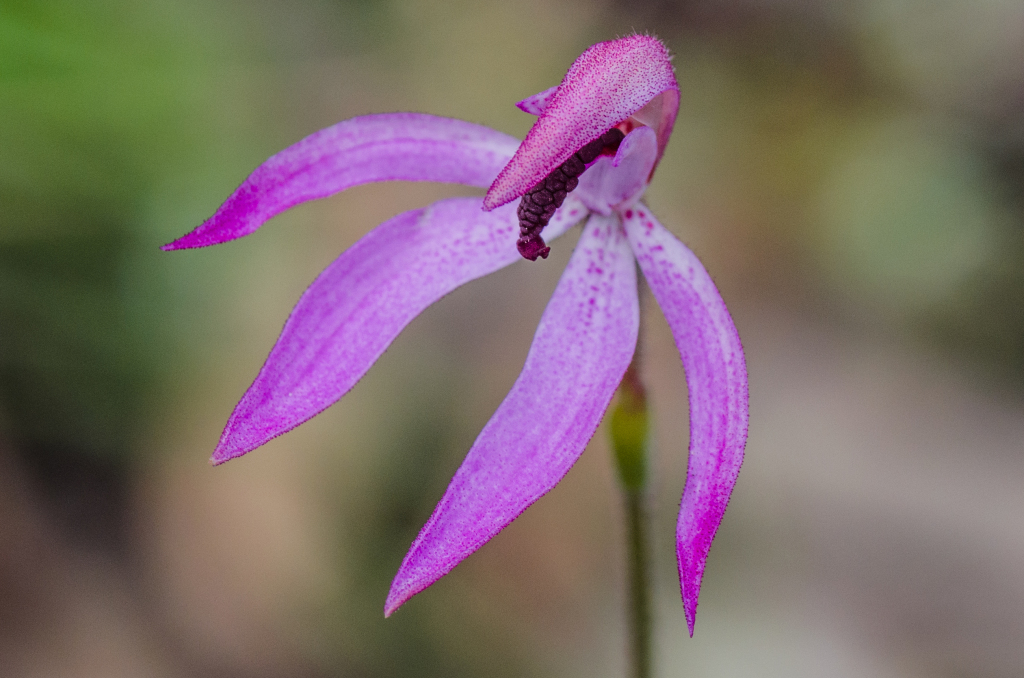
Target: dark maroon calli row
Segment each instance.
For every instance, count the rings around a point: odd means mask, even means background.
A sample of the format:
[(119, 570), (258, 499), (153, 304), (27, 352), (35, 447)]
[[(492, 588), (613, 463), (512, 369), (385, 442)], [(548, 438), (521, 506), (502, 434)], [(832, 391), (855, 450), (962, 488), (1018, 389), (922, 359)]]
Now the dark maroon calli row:
[(614, 153), (624, 138), (623, 131), (613, 128), (600, 137), (587, 144), (524, 195), (518, 209), (520, 236), (517, 242), (517, 247), (521, 255), (528, 260), (535, 261), (538, 257), (546, 258), (550, 250), (540, 234), (558, 208), (562, 205), (566, 195), (578, 186), (578, 177), (585, 171), (587, 165), (607, 151)]

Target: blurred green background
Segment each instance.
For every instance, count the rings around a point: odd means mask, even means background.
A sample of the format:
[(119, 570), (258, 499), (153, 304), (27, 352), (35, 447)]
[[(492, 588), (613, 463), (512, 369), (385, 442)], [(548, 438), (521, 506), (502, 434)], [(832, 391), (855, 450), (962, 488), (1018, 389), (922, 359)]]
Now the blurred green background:
[(698, 253), (719, 284), (747, 347), (751, 386), (751, 430), (747, 461), (708, 565), (695, 639), (687, 637), (674, 571), (674, 516), (686, 471), (686, 386), (670, 335), (652, 300), (646, 300), (644, 374), (656, 415), (654, 522), (658, 668), (662, 676), (1010, 677), (1024, 674), (1024, 5), (1013, 0), (645, 0), (454, 2), (350, 0), (97, 0), (90, 2), (0, 0), (0, 675), (16, 677), (622, 676), (625, 666), (620, 507), (603, 428), (566, 480), (494, 541), (386, 622), (381, 610), (390, 579), (474, 437), (511, 386), (575, 236), (559, 241), (547, 262), (521, 263), (452, 294), (414, 322), (357, 388), (330, 411), (241, 460), (213, 470), (205, 462), (233, 405), (252, 380), (299, 293), (337, 254), (386, 217), (466, 189), (413, 183), (367, 186), (292, 210), (247, 239), (209, 250), (163, 253), (157, 248), (199, 224), (264, 158), (316, 130), (353, 115), (406, 109), (464, 118), (522, 137), (532, 122), (513, 102), (554, 84), (588, 44), (634, 31), (656, 33), (672, 48), (683, 97), (677, 128), (647, 199), (659, 217)]

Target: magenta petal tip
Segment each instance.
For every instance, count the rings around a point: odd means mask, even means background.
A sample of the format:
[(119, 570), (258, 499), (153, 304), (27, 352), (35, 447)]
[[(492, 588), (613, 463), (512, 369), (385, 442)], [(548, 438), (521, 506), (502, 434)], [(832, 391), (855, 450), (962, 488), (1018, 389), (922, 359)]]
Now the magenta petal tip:
[(558, 88), (557, 85), (548, 89), (536, 94), (516, 103), (517, 108), (526, 113), (537, 116), (543, 114)]
[(203, 238), (197, 236), (196, 230), (160, 247), (161, 251), (174, 251), (186, 249), (193, 249), (200, 248), (214, 244), (219, 244), (216, 242), (205, 242)]
[(237, 449), (233, 450), (227, 449), (222, 445), (218, 445), (209, 459), (211, 465), (218, 466), (237, 457), (244, 455), (249, 450), (241, 450)]
[(423, 587), (416, 589), (405, 588), (400, 590), (393, 584), (385, 602), (384, 611), (384, 617), (388, 618), (393, 614), (412, 597), (421, 591)]

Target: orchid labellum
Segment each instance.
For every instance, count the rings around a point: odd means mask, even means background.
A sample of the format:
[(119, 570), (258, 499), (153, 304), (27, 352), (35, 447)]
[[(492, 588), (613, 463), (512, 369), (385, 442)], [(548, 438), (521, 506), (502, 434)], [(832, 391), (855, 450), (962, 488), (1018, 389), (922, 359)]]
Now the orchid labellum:
[(393, 180), (455, 182), (488, 189), (484, 198), (453, 198), (400, 214), (378, 226), (335, 260), (302, 295), (259, 374), (232, 413), (212, 457), (218, 464), (246, 453), (315, 416), (348, 392), (410, 321), (456, 287), (521, 260), (546, 256), (550, 242), (583, 221), (581, 237), (541, 320), (520, 377), (478, 437), (399, 568), (384, 608), (387, 616), (487, 542), (563, 478), (593, 436), (635, 352), (639, 325), (637, 264), (667, 320), (680, 353), (689, 390), (691, 435), (687, 479), (678, 518), (677, 550), (682, 596), (691, 635), (705, 562), (742, 462), (748, 416), (746, 367), (739, 336), (716, 287), (696, 256), (661, 224), (640, 201), (669, 140), (679, 104), (679, 91), (666, 47), (654, 37), (635, 35), (591, 46), (574, 63), (560, 84), (517, 104), (538, 118), (523, 143), (498, 131), (467, 122), (415, 113), (369, 115), (344, 121), (309, 136), (261, 164), (208, 221), (163, 249), (174, 250), (219, 244), (252, 233), (270, 218), (297, 204), (369, 182)]

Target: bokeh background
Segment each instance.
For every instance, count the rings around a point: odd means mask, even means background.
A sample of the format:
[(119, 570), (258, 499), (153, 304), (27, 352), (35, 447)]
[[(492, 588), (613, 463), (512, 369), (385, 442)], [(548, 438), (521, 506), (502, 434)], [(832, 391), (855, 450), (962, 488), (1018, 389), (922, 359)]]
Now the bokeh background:
[(406, 109), (459, 117), (522, 136), (532, 122), (513, 102), (556, 83), (586, 45), (634, 31), (653, 31), (671, 46), (684, 98), (676, 131), (647, 199), (662, 221), (697, 251), (720, 285), (748, 350), (752, 415), (747, 460), (708, 564), (695, 638), (688, 639), (674, 573), (674, 516), (686, 472), (686, 390), (671, 336), (653, 301), (646, 299), (644, 369), (656, 417), (652, 504), (659, 676), (997, 677), (1024, 676), (1024, 3), (1017, 0), (506, 0), (499, 2), (403, 0), (1, 0), (0, 5), (0, 676), (22, 677), (622, 676), (626, 669), (621, 510), (603, 427), (565, 481), (477, 554), (386, 622), (380, 613), (391, 576), (473, 439), (513, 383), (540, 315), (577, 236), (558, 241), (548, 261), (518, 264), (451, 294), (414, 322), (352, 393), (320, 417), (242, 459), (213, 470), (206, 462), (227, 416), (261, 364), (295, 299), (324, 265), (384, 218), (466, 189), (418, 183), (368, 186), (291, 210), (248, 238), (209, 250), (163, 253), (157, 247), (198, 225), (264, 158), (319, 128), (358, 114)]

